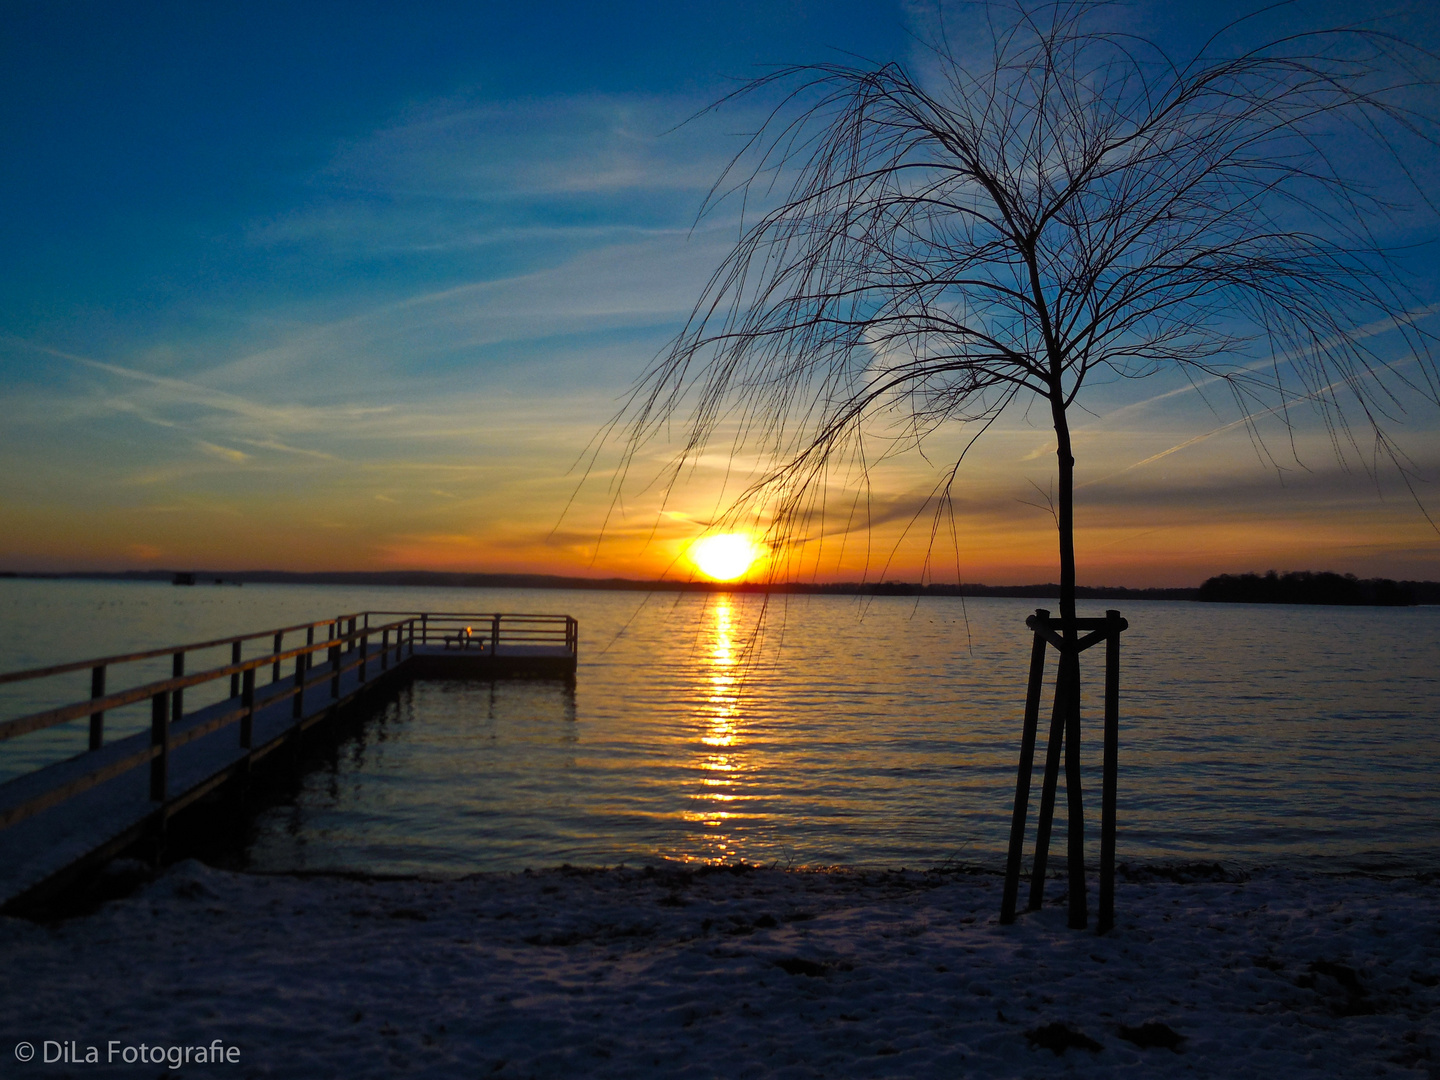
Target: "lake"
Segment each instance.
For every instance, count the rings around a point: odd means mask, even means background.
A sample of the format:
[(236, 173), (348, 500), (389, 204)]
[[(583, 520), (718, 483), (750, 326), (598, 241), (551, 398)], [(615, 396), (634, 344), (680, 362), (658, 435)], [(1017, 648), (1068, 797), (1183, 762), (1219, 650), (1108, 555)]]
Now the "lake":
[[(647, 594), (624, 592), (199, 585), (0, 579), (0, 671), (227, 636), (364, 609), (567, 613), (580, 620), (579, 672), (573, 689), (560, 682), (417, 682), (377, 709), (321, 769), (307, 775), (294, 801), (259, 814), (248, 856), (254, 868), (456, 873), (553, 865), (735, 860), (790, 866), (921, 867), (1004, 862), (1029, 652), (1025, 615), (1056, 603), (1036, 600)], [(1440, 738), (1440, 607), (1381, 609), (1126, 602), (1122, 663), (1118, 858), (1195, 859), (1395, 872), (1440, 869)], [(1085, 655), (1086, 800), (1091, 858), (1098, 856), (1101, 648)], [(0, 744), (0, 780), (84, 749), (84, 722)], [(87, 671), (45, 686), (0, 687), (0, 718), (88, 695)], [(144, 707), (107, 716), (107, 738), (147, 724)], [(1051, 852), (1065, 851), (1063, 811)], [(1082, 604), (1081, 615), (1101, 615), (1107, 603)]]

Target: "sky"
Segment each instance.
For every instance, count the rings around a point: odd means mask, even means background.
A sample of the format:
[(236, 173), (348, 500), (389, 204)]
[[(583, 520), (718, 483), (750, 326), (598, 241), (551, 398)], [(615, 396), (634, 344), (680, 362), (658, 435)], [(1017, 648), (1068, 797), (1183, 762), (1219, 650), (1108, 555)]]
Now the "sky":
[[(693, 575), (684, 552), (714, 521), (726, 461), (707, 456), (667, 500), (641, 482), (613, 499), (613, 457), (577, 467), (634, 382), (677, 330), (737, 234), (731, 210), (696, 219), (711, 184), (759, 117), (760, 101), (706, 113), (714, 100), (777, 63), (916, 61), (931, 9), (902, 2), (533, 3), (85, 3), (9, 0), (0, 41), (0, 395), (0, 569), (418, 569), (644, 577)], [(1406, 578), (1440, 578), (1440, 507), (1440, 420), (1433, 406), (1410, 401), (1391, 427), (1413, 464), (1411, 482), (1353, 452), (1338, 460), (1319, 420), (1302, 416), (1292, 432), (1261, 422), (1273, 460), (1257, 448), (1229, 401), (1167, 374), (1092, 388), (1077, 415), (1077, 546), (1081, 584), (1188, 585), (1215, 573), (1307, 568)], [(1056, 580), (1053, 440), (1043, 408), (1007, 412), (970, 454), (955, 488), (956, 531), (933, 544), (921, 505), (958, 434), (942, 433), (930, 458), (903, 456), (872, 471), (865, 520), (838, 525), (804, 571), (816, 577), (1019, 583)], [(1183, 12), (1137, 3), (1134, 24), (1171, 42), (1188, 42), (1222, 3)], [(654, 444), (631, 465), (631, 479), (660, 474), (676, 447)], [(1424, 18), (1406, 31), (1436, 40)]]

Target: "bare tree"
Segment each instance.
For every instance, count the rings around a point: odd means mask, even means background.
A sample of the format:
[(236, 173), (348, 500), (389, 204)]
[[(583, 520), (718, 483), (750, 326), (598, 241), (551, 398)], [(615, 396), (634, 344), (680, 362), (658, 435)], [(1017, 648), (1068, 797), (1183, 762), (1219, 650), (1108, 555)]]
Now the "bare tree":
[[(855, 467), (863, 484), (878, 427), (889, 421), (887, 447), (924, 447), (939, 428), (961, 426), (965, 450), (1011, 404), (1044, 403), (1055, 433), (1062, 649), (1045, 786), (1050, 802), (1061, 731), (1067, 746), (1072, 925), (1085, 925), (1078, 756), (1079, 693), (1071, 410), (1097, 371), (1133, 380), (1178, 367), (1195, 383), (1227, 386), (1264, 455), (1259, 419), (1305, 402), (1317, 409), (1341, 458), (1363, 449), (1407, 466), (1385, 430), (1416, 396), (1440, 402), (1440, 374), (1419, 320), (1429, 313), (1406, 284), (1395, 240), (1435, 217), (1415, 169), (1437, 149), (1429, 55), (1372, 25), (1287, 34), (1256, 47), (1231, 47), (1246, 21), (1225, 28), (1190, 57), (1176, 60), (1154, 43), (1104, 26), (1116, 9), (1084, 0), (1034, 4), (971, 6), (965, 30), (986, 37), (988, 57), (960, 57), (939, 34), (922, 79), (902, 67), (806, 66), (776, 70), (738, 93), (779, 97), (766, 121), (712, 190), (710, 206), (733, 196), (760, 208), (706, 288), (684, 329), (639, 384), (625, 413), (628, 460), (674, 420), (687, 423), (673, 478), (716, 441), (762, 450), (767, 465), (731, 509), (758, 512), (778, 546), (811, 535), (834, 469)], [(933, 503), (940, 523), (965, 451), (942, 469)]]
[[(1426, 54), (1373, 27), (1349, 26), (1298, 34), (1224, 56), (1222, 32), (1186, 61), (1134, 36), (1092, 28), (1110, 5), (1069, 0), (1029, 7), (973, 6), (966, 31), (988, 34), (991, 54), (980, 63), (961, 60), (940, 37), (925, 81), (893, 63), (875, 69), (824, 65), (780, 69), (737, 92), (785, 91), (763, 126), (712, 189), (709, 206), (733, 196), (764, 205), (777, 187), (789, 192), (748, 227), (706, 288), (685, 328), (639, 384), (626, 411), (627, 459), (672, 422), (689, 418), (674, 477), (718, 439), (760, 450), (769, 464), (731, 509), (759, 511), (779, 547), (808, 535), (836, 465), (864, 469), (875, 460), (876, 419), (889, 421), (890, 449), (922, 445), (940, 426), (969, 426), (966, 446), (1016, 400), (1044, 402), (1056, 435), (1061, 617), (1075, 616), (1074, 475), (1069, 411), (1095, 371), (1139, 379), (1168, 367), (1228, 387), (1264, 454), (1256, 419), (1306, 401), (1318, 408), (1339, 454), (1365, 440), (1402, 465), (1384, 430), (1411, 395), (1440, 399), (1422, 304), (1408, 289), (1386, 242), (1401, 226), (1397, 187), (1406, 184), (1423, 212), (1431, 209), (1412, 170), (1416, 152), (1435, 149)], [(942, 470), (934, 507), (943, 515), (961, 460)], [(1402, 341), (1386, 355), (1376, 350), (1377, 329)]]

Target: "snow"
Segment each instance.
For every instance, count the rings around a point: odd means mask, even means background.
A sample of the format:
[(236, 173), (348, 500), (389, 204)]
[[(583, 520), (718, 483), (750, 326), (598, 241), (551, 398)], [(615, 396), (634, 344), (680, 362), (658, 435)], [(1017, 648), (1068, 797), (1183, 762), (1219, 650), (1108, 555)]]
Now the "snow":
[[(227, 872), (186, 861), (90, 914), (48, 924), (0, 918), (4, 1076), (164, 1075), (162, 1066), (104, 1065), (111, 1039), (120, 1047), (236, 1046), (238, 1064), (183, 1064), (178, 1076), (897, 1077), (1440, 1076), (1440, 885), (1429, 880), (1332, 877), (1280, 870), (1183, 875), (1135, 872), (1117, 888), (1117, 929), (1104, 937), (1068, 930), (1056, 880), (1048, 907), (1007, 928), (997, 924), (1001, 879), (985, 872), (833, 872), (743, 868), (562, 869), (446, 880), (273, 876)], [(81, 1055), (96, 1046), (101, 1065), (42, 1064), (45, 1039)], [(1183, 1035), (1178, 1050), (1129, 1042), (1147, 1022), (1150, 1036)], [(21, 1039), (35, 1044), (37, 1059), (22, 1066), (11, 1049)]]

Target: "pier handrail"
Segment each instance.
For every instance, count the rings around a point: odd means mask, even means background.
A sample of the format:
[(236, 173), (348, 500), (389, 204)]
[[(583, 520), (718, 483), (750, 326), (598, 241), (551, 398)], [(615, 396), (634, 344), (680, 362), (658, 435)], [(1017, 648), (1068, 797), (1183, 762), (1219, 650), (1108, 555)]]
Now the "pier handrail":
[[(148, 762), (151, 768), (151, 799), (164, 805), (168, 798), (168, 763), (171, 752), (192, 740), (238, 722), (241, 730), (240, 745), (248, 751), (251, 745), (251, 729), (256, 711), (255, 671), (293, 658), (296, 671), (283, 687), (266, 695), (265, 707), (292, 699), (297, 718), (305, 692), (317, 683), (330, 681), (333, 694), (338, 694), (340, 677), (359, 667), (363, 685), (366, 665), (378, 660), (381, 672), (388, 668), (392, 651), (397, 663), (407, 645), (413, 652), (414, 626), (420, 618), (413, 616), (384, 625), (360, 627), (324, 640), (204, 671), (177, 676), (0, 723), (0, 741), (88, 715), (93, 718), (108, 709), (149, 699), (152, 703), (151, 744), (76, 776), (63, 784), (0, 807), (0, 829), (6, 828)], [(230, 676), (234, 707), (187, 726), (181, 726), (183, 690)], [(308, 657), (321, 649), (330, 653), (333, 663), (315, 675)], [(85, 759), (102, 748), (93, 736), (91, 746), (72, 760)], [(375, 654), (368, 652), (367, 641), (378, 634), (382, 644)], [(341, 619), (327, 619), (308, 625), (340, 628)], [(37, 678), (54, 673), (44, 668), (16, 674)], [(203, 644), (175, 649), (176, 654), (207, 646)], [(347, 625), (355, 625), (361, 617), (344, 616)], [(342, 662), (349, 644), (350, 662)]]
[(362, 618), (366, 612), (356, 612), (312, 622), (196, 643), (190, 643), (126, 654), (122, 654), (0, 674), (0, 685), (31, 679), (51, 676), (85, 669), (156, 658), (182, 652), (191, 652), (293, 632)]
[[(426, 612), (420, 615), (420, 626), (417, 643), (428, 644), (436, 640), (453, 640), (455, 633), (462, 629), (480, 628), (469, 640), (479, 643), (488, 640), (493, 648), (502, 644), (518, 645), (563, 645), (572, 656), (578, 650), (578, 623), (574, 617), (567, 615), (519, 613)], [(416, 613), (397, 611), (372, 611), (367, 614), (380, 616), (411, 615)]]
[[(577, 622), (572, 616), (523, 613), (431, 612), (368, 610), (268, 630), (210, 640), (0, 674), (0, 685), (49, 677), (89, 669), (96, 673), (90, 698), (0, 722), (0, 741), (88, 716), (97, 721), (107, 711), (227, 677), (231, 678), (230, 697), (238, 697), (245, 673), (269, 666), (274, 673), (272, 682), (279, 681), (283, 662), (331, 648), (349, 646), (375, 635), (407, 632), (412, 643), (427, 644), (460, 624), (478, 625), (494, 636), (486, 635), (493, 646), (499, 643), (502, 628), (507, 642), (525, 644), (563, 644), (572, 654), (577, 650)], [(272, 651), (243, 661), (236, 656), (230, 664), (189, 674), (181, 674), (106, 694), (103, 689), (103, 671), (110, 666), (166, 656), (180, 658), (188, 653), (267, 638), (279, 642), (284, 635), (297, 631), (312, 631), (318, 627), (331, 628), (332, 636), (285, 650)], [(400, 616), (392, 622), (371, 626), (370, 617)], [(90, 750), (99, 749), (98, 729), (92, 737)]]
[[(61, 706), (0, 723), (0, 741), (83, 717), (136, 703), (159, 694), (169, 694), (231, 675), (239, 675), (317, 652), (408, 625), (416, 619), (402, 619), (383, 626), (370, 626), (336, 638), (329, 638), (282, 652), (267, 652), (264, 656), (187, 675), (180, 675), (98, 697), (89, 697), (68, 706)], [(16, 672), (38, 678), (43, 674), (57, 674), (47, 668), (36, 668), (36, 672)], [(205, 645), (189, 645), (185, 651), (196, 651)], [(169, 655), (180, 648), (166, 650), (157, 655)], [(82, 664), (68, 670), (75, 671), (92, 665)], [(228, 644), (233, 638), (227, 638), (219, 644)], [(261, 639), (266, 634), (254, 634)]]
[[(418, 621), (418, 616), (388, 624), (359, 629), (344, 635), (277, 653), (269, 653), (235, 664), (156, 681), (128, 689), (27, 715), (0, 723), (0, 741), (75, 719), (92, 715), (229, 676), (236, 676), (322, 650), (327, 650), (392, 630), (397, 630)], [(194, 651), (215, 645), (204, 643), (161, 651), (155, 655), (169, 655), (183, 651)], [(51, 669), (43, 668), (13, 674), (35, 678), (59, 673)], [(222, 639), (218, 644), (273, 635), (280, 630), (238, 638)], [(79, 670), (107, 662), (90, 660), (64, 669)], [(313, 624), (303, 624), (288, 629), (306, 629), (310, 626), (328, 625), (338, 620), (323, 620)], [(358, 659), (351, 666), (359, 666)]]

